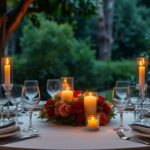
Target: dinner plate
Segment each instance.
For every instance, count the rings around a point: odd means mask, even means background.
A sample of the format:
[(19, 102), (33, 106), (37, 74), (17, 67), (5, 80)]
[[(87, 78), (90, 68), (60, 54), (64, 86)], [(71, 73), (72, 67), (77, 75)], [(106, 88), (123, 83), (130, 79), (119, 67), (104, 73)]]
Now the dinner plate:
[(147, 133), (140, 132), (136, 130), (132, 130), (132, 133), (136, 136), (145, 137), (146, 138), (150, 138), (150, 134), (145, 134)]
[(5, 138), (15, 136), (20, 134), (21, 132), (20, 128), (18, 126), (18, 130), (12, 131), (14, 132), (9, 132), (5, 134), (1, 134), (0, 136), (0, 140), (2, 138)]
[(14, 124), (5, 128), (0, 129), (0, 135), (3, 134), (7, 134), (5, 133), (12, 132), (18, 130), (18, 127), (16, 127), (16, 124)]

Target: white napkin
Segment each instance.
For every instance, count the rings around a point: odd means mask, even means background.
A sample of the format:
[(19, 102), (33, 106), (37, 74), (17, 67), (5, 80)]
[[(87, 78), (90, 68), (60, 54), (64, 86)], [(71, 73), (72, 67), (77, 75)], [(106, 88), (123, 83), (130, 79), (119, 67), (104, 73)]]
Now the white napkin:
[(136, 123), (132, 123), (134, 124), (130, 124), (131, 129), (135, 130), (148, 134), (150, 134), (150, 126), (148, 125)]

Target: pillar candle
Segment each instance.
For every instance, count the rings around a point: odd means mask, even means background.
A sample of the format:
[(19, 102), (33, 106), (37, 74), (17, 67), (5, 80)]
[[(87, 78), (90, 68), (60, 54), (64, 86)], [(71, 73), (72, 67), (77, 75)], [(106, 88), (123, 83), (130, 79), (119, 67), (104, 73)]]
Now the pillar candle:
[(96, 114), (97, 102), (97, 97), (96, 96), (88, 95), (90, 96), (85, 96), (84, 99), (84, 105), (85, 113), (86, 115), (90, 114), (91, 115), (92, 114)]
[(7, 57), (4, 67), (4, 82), (6, 86), (9, 86), (10, 84), (10, 73), (11, 69), (9, 59)]
[(145, 83), (145, 66), (141, 64), (143, 63), (140, 61), (139, 72), (139, 85), (144, 85)]
[(94, 130), (99, 128), (99, 122), (98, 118), (93, 115), (94, 116), (88, 117), (87, 118), (87, 128), (89, 129), (93, 129)]

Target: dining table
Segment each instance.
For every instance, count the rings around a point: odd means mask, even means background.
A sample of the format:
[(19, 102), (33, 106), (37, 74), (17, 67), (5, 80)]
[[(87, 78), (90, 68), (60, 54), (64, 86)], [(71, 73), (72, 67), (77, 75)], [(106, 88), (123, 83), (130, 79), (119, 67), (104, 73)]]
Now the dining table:
[[(112, 129), (119, 126), (120, 122), (120, 117), (118, 113), (116, 114), (115, 118), (112, 118), (108, 124), (104, 126), (100, 126), (99, 130), (95, 131), (91, 131), (87, 130), (85, 126), (80, 127), (74, 126), (60, 125), (49, 122), (45, 119), (40, 119), (39, 116), (39, 112), (35, 111), (33, 115), (33, 126), (38, 129), (39, 129), (39, 135), (38, 137), (16, 142), (3, 145), (0, 144), (0, 150), (120, 150), (118, 149), (127, 150), (149, 150), (150, 146), (149, 145), (145, 145), (134, 141), (128, 140), (123, 140), (115, 133), (117, 132)], [(132, 111), (126, 111), (123, 118), (124, 120), (125, 127), (129, 129), (129, 131), (124, 133), (128, 134), (132, 134), (131, 130), (129, 126), (133, 121), (134, 115)], [(19, 116), (19, 120), (23, 122), (21, 126), (21, 130), (22, 130), (28, 127), (29, 120), (29, 116), (26, 113)], [(21, 134), (24, 134), (23, 130)]]

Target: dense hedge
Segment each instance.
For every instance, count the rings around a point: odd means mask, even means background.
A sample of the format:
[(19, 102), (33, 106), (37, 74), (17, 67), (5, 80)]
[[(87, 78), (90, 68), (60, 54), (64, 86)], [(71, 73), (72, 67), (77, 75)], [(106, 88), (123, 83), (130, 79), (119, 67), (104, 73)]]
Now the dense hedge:
[(93, 89), (98, 91), (102, 90), (109, 89), (113, 86), (116, 80), (121, 79), (126, 79), (130, 80), (132, 76), (135, 76), (136, 72), (136, 67), (134, 61), (107, 62), (101, 62), (95, 59), (94, 52), (90, 48), (89, 43), (83, 41), (79, 41), (75, 39), (72, 29), (68, 24), (63, 24), (59, 25), (55, 22), (51, 22), (46, 20), (41, 20), (40, 27), (36, 28), (30, 23), (24, 28), (23, 35), (21, 39), (21, 45), (23, 53), (19, 55), (14, 57), (14, 78), (17, 83), (23, 83), (24, 80), (29, 79), (38, 79), (42, 93), (41, 95), (45, 98), (49, 95), (46, 92), (46, 83), (47, 79), (58, 78), (62, 76), (73, 76), (75, 79), (75, 89), (83, 89), (81, 90), (89, 89)]
[[(93, 74), (91, 77), (90, 75), (86, 77), (84, 74), (84, 69), (82, 70), (79, 69), (79, 71), (73, 74), (70, 71), (70, 76), (74, 76), (75, 78), (75, 89), (83, 89), (81, 90), (89, 89), (93, 89), (97, 91), (103, 91), (109, 89), (111, 89), (115, 84), (116, 80), (131, 80), (132, 82), (136, 82), (136, 66), (134, 61), (127, 61), (107, 62), (103, 62), (95, 61), (94, 67), (93, 65), (92, 68)], [(29, 66), (30, 70), (31, 68), (31, 73), (29, 70), (26, 65), (26, 64), (25, 60), (21, 59), (21, 61), (18, 61), (17, 57), (15, 60), (14, 70), (14, 74), (15, 80), (17, 83), (24, 83), (22, 82), (26, 79), (36, 79), (39, 81), (41, 90), (42, 92), (42, 97), (44, 97), (48, 96), (46, 92), (46, 81), (48, 78), (48, 77), (43, 75), (42, 72), (38, 74), (34, 74), (34, 73), (32, 70), (32, 66)], [(60, 77), (59, 72), (55, 72), (58, 73), (58, 75), (51, 77), (54, 78), (58, 78)], [(41, 77), (42, 75), (42, 79)]]

